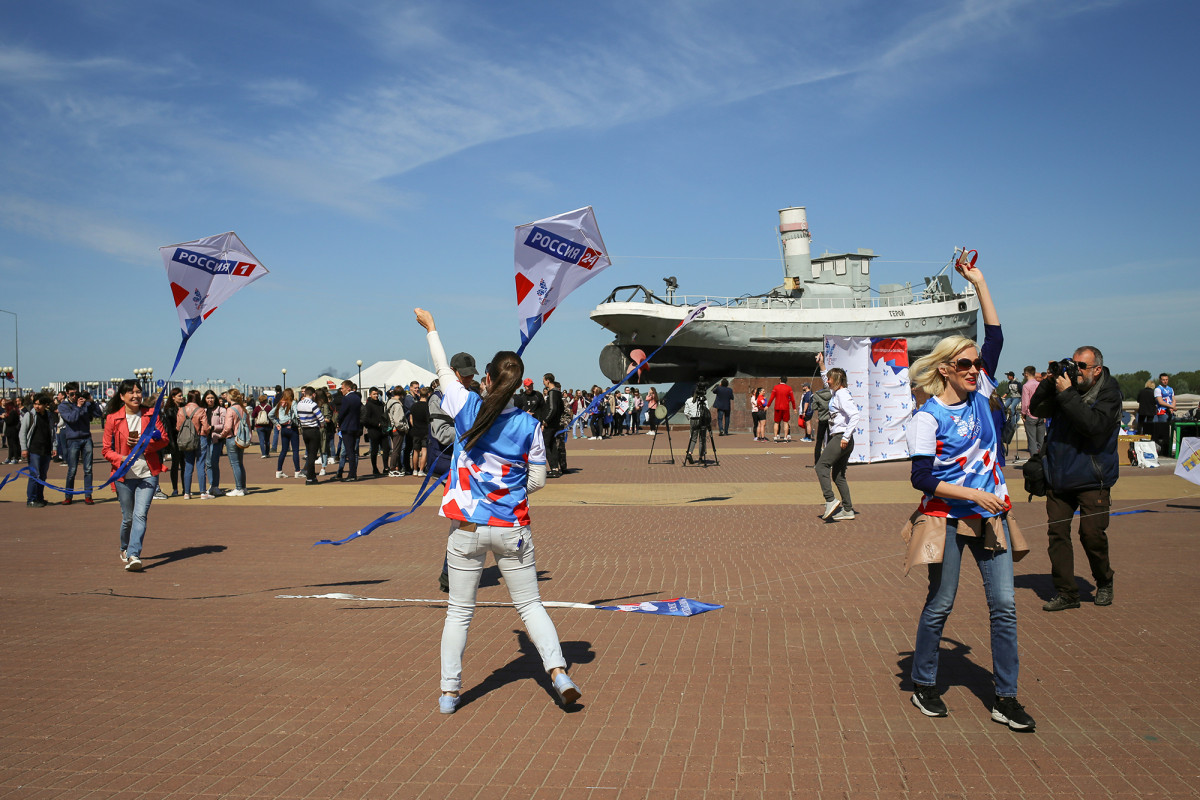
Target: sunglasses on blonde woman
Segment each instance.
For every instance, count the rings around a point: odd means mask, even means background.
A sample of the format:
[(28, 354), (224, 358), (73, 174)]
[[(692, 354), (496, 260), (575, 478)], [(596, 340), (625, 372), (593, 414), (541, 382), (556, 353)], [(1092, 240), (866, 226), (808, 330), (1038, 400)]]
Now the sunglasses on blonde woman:
[(964, 371), (968, 370), (973, 366), (981, 371), (985, 367), (982, 358), (977, 358), (973, 360), (965, 358), (961, 358), (954, 361), (947, 361), (946, 363), (955, 367), (959, 371)]

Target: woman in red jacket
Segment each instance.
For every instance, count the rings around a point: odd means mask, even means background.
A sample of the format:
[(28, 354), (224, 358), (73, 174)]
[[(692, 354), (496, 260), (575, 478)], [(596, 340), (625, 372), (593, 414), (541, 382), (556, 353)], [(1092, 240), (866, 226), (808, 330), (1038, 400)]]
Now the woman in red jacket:
[[(155, 431), (143, 454), (131, 465), (126, 473), (115, 485), (122, 512), (122, 519), (120, 535), (121, 559), (127, 571), (136, 572), (143, 568), (140, 558), (149, 508), (158, 485), (158, 475), (164, 470), (158, 452), (169, 444), (161, 418), (155, 422)], [(131, 379), (122, 381), (107, 408), (101, 454), (117, 469), (131, 452), (143, 430), (150, 425), (153, 418), (153, 409), (142, 405), (142, 391), (137, 382)]]

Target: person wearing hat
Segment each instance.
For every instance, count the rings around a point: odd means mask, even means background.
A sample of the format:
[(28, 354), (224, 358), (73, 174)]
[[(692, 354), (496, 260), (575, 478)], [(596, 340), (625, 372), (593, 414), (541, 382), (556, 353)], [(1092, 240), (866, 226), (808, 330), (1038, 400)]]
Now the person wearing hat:
[(525, 378), (523, 382), (523, 390), (514, 397), (514, 402), (516, 406), (540, 420), (543, 416), (544, 406), (544, 400), (541, 393), (535, 389), (531, 378)]

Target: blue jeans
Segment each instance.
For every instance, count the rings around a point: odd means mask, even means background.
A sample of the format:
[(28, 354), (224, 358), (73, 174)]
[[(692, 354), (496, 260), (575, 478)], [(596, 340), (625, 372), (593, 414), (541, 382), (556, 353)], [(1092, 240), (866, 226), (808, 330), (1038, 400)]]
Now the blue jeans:
[[(51, 457), (49, 453), (44, 454), (29, 452), (28, 459), (30, 472), (45, 482)], [(31, 478), (29, 478), (27, 488), (27, 501), (44, 501), (44, 486)]]
[(90, 495), (92, 488), (92, 474), (94, 443), (90, 437), (82, 439), (68, 439), (66, 452), (67, 472), (65, 487), (69, 489), (74, 489), (74, 480), (81, 455), (83, 460), (84, 483), (85, 495)]
[(730, 417), (730, 411), (728, 410), (717, 409), (717, 425), (719, 433), (726, 435), (728, 434), (728, 430)]
[(243, 462), (244, 454), (244, 450), (237, 447), (236, 443), (231, 443), (227, 449), (227, 454), (231, 469), (236, 490), (245, 491), (245, 472)]
[(146, 528), (148, 512), (154, 494), (158, 487), (158, 476), (141, 479), (127, 475), (124, 480), (115, 483), (122, 514), (120, 537), (121, 549), (131, 557), (139, 557), (142, 550), (142, 544)]
[(268, 457), (270, 453), (270, 446), (271, 426), (256, 426), (261, 456), (264, 458)]
[[(958, 520), (950, 519), (947, 523), (947, 534), (942, 563), (928, 565), (929, 591), (918, 625), (911, 678), (914, 683), (933, 686), (936, 681), (939, 647), (945, 623), (952, 609), (958, 586), (963, 550), (969, 548), (979, 568), (990, 613), (991, 642), (995, 694), (1005, 697), (1016, 697), (1019, 667), (1013, 564), (1011, 550), (998, 551), (986, 550), (983, 537), (957, 535)], [(1012, 547), (1006, 519), (1002, 526)]]
[(356, 478), (357, 474), (359, 451), (358, 441), (362, 434), (361, 431), (344, 431), (341, 438), (343, 444), (338, 466), (338, 477), (342, 476), (345, 465), (349, 464), (349, 477)]
[(209, 492), (215, 495), (219, 485), (220, 477), (220, 462), (224, 447), (225, 441), (222, 439), (212, 439), (209, 443), (208, 454), (209, 488)]
[(280, 435), (280, 447), (277, 460), (277, 471), (282, 471), (286, 458), (287, 452), (291, 451), (294, 468), (294, 472), (300, 472), (299, 457), (299, 432), (296, 426), (292, 425), (281, 426)]
[(207, 439), (199, 437), (199, 449), (181, 453), (184, 460), (183, 483), (183, 493), (190, 495), (193, 472), (197, 473), (199, 493), (204, 493), (207, 489), (207, 476), (208, 444)]

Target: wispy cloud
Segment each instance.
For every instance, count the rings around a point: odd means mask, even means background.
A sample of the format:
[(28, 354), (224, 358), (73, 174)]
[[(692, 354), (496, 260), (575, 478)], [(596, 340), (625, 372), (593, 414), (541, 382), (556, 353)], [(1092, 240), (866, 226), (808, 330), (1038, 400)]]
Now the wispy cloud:
[(129, 263), (144, 265), (148, 263), (147, 254), (153, 254), (164, 241), (164, 237), (128, 224), (122, 220), (101, 212), (45, 202), (17, 195), (0, 195), (0, 224), (11, 230), (52, 241), (69, 242), (85, 249), (107, 254)]
[(290, 78), (280, 78), (252, 81), (246, 85), (245, 90), (249, 98), (253, 101), (269, 105), (284, 106), (296, 106), (314, 99), (317, 95), (315, 88), (301, 80)]

